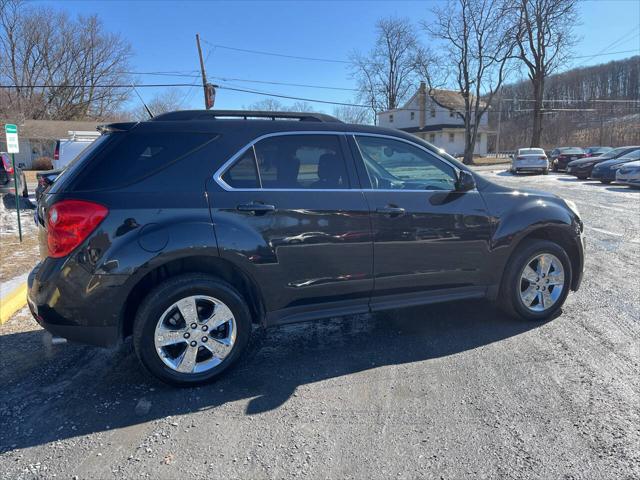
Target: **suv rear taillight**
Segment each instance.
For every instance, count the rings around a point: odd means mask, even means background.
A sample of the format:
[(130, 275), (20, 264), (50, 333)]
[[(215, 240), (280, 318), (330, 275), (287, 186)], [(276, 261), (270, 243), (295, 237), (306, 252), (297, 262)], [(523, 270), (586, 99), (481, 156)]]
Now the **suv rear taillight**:
[(49, 256), (55, 258), (63, 257), (69, 254), (83, 242), (88, 236), (104, 219), (108, 213), (108, 209), (102, 205), (91, 202), (79, 200), (62, 200), (49, 208), (47, 216), (47, 239)]
[(8, 155), (0, 155), (4, 168), (5, 172), (9, 174), (13, 174), (14, 172), (13, 166), (11, 161), (9, 159)]
[(54, 160), (59, 160), (59, 152), (60, 142), (58, 141), (57, 140), (54, 152)]

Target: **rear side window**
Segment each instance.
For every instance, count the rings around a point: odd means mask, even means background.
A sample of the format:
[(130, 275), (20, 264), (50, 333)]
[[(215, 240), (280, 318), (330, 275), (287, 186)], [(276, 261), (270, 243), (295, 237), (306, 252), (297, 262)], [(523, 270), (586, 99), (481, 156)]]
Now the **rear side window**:
[(338, 137), (334, 135), (289, 135), (271, 137), (258, 142), (255, 146), (255, 150), (262, 188), (268, 189), (349, 189), (348, 177), (344, 158)]
[(259, 183), (254, 154), (252, 148), (249, 148), (236, 163), (225, 172), (222, 177), (222, 180), (231, 187), (239, 189), (254, 188), (259, 188)]
[(204, 144), (213, 137), (209, 134), (180, 132), (170, 133), (140, 133), (133, 132), (126, 134), (107, 148), (98, 152), (92, 160), (88, 168), (84, 169), (77, 188), (81, 190), (90, 190), (116, 187), (133, 183), (165, 167), (171, 163), (182, 158)]
[(344, 158), (339, 139), (336, 135), (311, 135), (302, 134), (270, 137), (259, 142), (249, 149), (230, 167), (222, 175), (222, 180), (233, 188), (292, 189), (346, 189), (350, 187)]

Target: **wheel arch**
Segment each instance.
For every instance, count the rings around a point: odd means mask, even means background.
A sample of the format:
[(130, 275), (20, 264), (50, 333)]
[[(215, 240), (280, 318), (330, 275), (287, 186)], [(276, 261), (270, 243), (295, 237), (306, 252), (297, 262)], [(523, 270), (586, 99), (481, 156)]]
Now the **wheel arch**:
[(122, 308), (120, 322), (121, 339), (131, 335), (133, 331), (133, 324), (137, 310), (142, 300), (153, 288), (169, 278), (188, 273), (202, 273), (212, 275), (225, 281), (237, 289), (247, 302), (252, 316), (252, 323), (263, 324), (266, 317), (265, 312), (265, 305), (259, 289), (255, 281), (245, 272), (231, 262), (216, 256), (204, 255), (192, 255), (171, 260), (156, 266), (137, 280), (129, 292)]
[(554, 224), (539, 227), (531, 230), (524, 234), (514, 242), (513, 247), (509, 256), (502, 269), (499, 285), (502, 290), (502, 282), (506, 269), (514, 255), (525, 242), (532, 240), (546, 240), (558, 244), (566, 251), (571, 263), (571, 289), (576, 290), (581, 278), (582, 265), (582, 261), (579, 249), (571, 226), (564, 224)]

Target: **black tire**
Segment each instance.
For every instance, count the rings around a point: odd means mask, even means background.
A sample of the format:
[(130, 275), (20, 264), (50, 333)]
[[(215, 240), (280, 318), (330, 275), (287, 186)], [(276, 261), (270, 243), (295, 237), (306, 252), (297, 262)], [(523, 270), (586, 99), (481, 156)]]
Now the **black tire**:
[(578, 174), (577, 179), (582, 180), (587, 180), (588, 178), (588, 177), (583, 175), (579, 175)]
[(611, 184), (612, 182), (612, 180), (601, 179), (601, 181), (600, 179), (601, 183), (606, 184)]
[[(545, 240), (532, 239), (524, 241), (511, 256), (504, 271), (499, 300), (499, 307), (510, 315), (532, 321), (540, 321), (554, 316), (561, 308), (565, 301), (570, 289), (572, 275), (571, 264), (569, 257), (565, 250), (558, 244)], [(520, 295), (520, 286), (523, 269), (527, 266), (530, 260), (541, 253), (550, 253), (559, 259), (565, 272), (563, 289), (560, 296), (550, 308), (542, 311), (533, 311), (525, 306)]]
[[(245, 299), (229, 284), (215, 277), (204, 274), (183, 274), (169, 279), (157, 286), (145, 297), (136, 314), (133, 331), (133, 343), (136, 354), (147, 371), (162, 381), (175, 386), (186, 387), (203, 384), (214, 380), (234, 363), (243, 352), (250, 338), (252, 329), (251, 315)], [(236, 320), (236, 340), (231, 350), (221, 363), (206, 371), (199, 373), (180, 373), (167, 366), (160, 358), (154, 343), (154, 332), (158, 321), (167, 308), (177, 301), (191, 295), (206, 295), (220, 300), (228, 306)]]
[(544, 169), (543, 171), (543, 175), (548, 175), (549, 173), (549, 169)]

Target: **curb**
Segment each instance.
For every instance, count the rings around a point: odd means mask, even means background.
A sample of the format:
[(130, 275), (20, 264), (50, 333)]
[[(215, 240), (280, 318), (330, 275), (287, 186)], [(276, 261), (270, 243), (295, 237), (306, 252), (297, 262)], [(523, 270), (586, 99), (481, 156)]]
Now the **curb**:
[(0, 299), (0, 325), (3, 324), (10, 319), (12, 315), (26, 305), (27, 299), (27, 287), (26, 283), (22, 283)]

